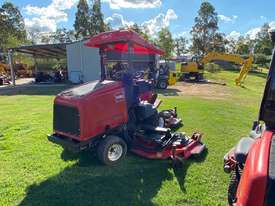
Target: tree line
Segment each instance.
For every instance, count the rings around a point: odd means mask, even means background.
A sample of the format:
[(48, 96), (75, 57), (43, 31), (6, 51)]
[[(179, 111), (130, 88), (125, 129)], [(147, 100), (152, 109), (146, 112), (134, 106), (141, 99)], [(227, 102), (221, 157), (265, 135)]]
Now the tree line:
[[(272, 44), (269, 38), (268, 30), (270, 29), (269, 24), (265, 23), (257, 34), (255, 39), (252, 39), (247, 36), (241, 36), (237, 39), (228, 39), (225, 34), (219, 32), (219, 23), (218, 14), (211, 3), (203, 1), (194, 20), (194, 24), (190, 32), (190, 38), (182, 37), (173, 38), (173, 36), (167, 27), (161, 29), (156, 36), (149, 36), (145, 28), (136, 24), (120, 29), (132, 29), (148, 40), (165, 50), (165, 59), (169, 59), (173, 56), (181, 56), (187, 53), (199, 55), (204, 55), (212, 51), (232, 53), (243, 55), (247, 55), (251, 53), (255, 54), (257, 64), (265, 65), (268, 62), (271, 54)], [(24, 44), (36, 44), (38, 38), (41, 43), (64, 43), (82, 39), (88, 36), (92, 36), (102, 32), (112, 30), (111, 26), (104, 22), (104, 17), (101, 10), (101, 0), (79, 0), (77, 7), (77, 11), (75, 15), (74, 28), (72, 31), (65, 28), (59, 28), (54, 32), (50, 32), (46, 34), (42, 34), (38, 29), (30, 29), (26, 30), (23, 18), (18, 7), (9, 2), (3, 3), (0, 8), (0, 52), (6, 52), (8, 47), (13, 47)]]

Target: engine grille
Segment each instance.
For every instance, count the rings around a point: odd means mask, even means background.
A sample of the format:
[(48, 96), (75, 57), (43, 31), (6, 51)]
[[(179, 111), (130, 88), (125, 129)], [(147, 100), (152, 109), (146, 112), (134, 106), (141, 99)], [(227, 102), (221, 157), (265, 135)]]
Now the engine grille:
[(53, 120), (54, 124), (54, 130), (62, 132), (67, 133), (78, 136), (80, 135), (80, 118), (78, 109), (74, 107), (66, 106), (58, 104), (54, 104), (54, 116)]

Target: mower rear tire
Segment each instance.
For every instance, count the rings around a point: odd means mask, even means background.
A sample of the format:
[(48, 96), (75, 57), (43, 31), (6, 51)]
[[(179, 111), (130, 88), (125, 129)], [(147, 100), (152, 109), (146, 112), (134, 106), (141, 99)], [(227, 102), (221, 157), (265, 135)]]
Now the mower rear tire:
[(237, 172), (236, 170), (232, 172), (229, 185), (228, 190), (228, 200), (229, 206), (234, 206), (236, 202), (236, 195), (238, 187), (240, 180), (241, 174), (241, 170), (240, 172), (239, 168)]
[(111, 166), (118, 164), (125, 156), (127, 152), (127, 145), (123, 139), (117, 136), (111, 135), (109, 136), (108, 136), (99, 143), (97, 150), (97, 154), (99, 159), (102, 163), (106, 165)]

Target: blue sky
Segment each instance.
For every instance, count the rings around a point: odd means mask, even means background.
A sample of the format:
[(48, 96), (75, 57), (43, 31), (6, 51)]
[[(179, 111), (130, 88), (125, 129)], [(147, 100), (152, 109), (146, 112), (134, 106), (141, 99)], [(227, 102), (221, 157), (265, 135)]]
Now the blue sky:
[[(102, 10), (104, 14), (104, 18), (114, 27), (118, 27), (122, 25), (130, 25), (134, 22), (147, 27), (149, 32), (154, 35), (161, 27), (168, 26), (174, 36), (188, 36), (198, 10), (202, 0), (102, 0)], [(243, 0), (209, 0), (215, 7), (219, 15), (219, 23), (220, 31), (230, 36), (235, 37), (241, 35), (249, 34), (252, 38), (262, 24), (268, 22), (272, 27), (275, 26), (275, 11), (274, 13), (275, 4), (274, 0), (259, 0), (255, 1)], [(29, 28), (38, 28), (44, 31), (53, 31), (58, 27), (72, 28), (75, 16), (77, 0), (10, 0), (19, 7), (25, 19), (26, 26)], [(5, 1), (0, 0), (0, 4)]]

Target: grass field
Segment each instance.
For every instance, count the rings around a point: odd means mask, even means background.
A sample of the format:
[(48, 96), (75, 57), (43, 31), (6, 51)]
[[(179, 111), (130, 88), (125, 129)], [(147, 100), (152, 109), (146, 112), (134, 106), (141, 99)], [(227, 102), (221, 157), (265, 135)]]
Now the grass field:
[(252, 123), (256, 119), (265, 79), (265, 74), (251, 74), (247, 79), (245, 88), (236, 87), (233, 81), (237, 74), (233, 72), (223, 72), (216, 74), (207, 74), (208, 78), (228, 83), (223, 89), (231, 94), (224, 99), (206, 98), (200, 96), (182, 95), (173, 90), (170, 95), (160, 96), (164, 100), (162, 108), (170, 108), (177, 106), (179, 111), (179, 115), (183, 118), (185, 125), (180, 131), (190, 132), (197, 130), (204, 132), (204, 140), (208, 149), (201, 157), (193, 158), (187, 161), (183, 168), (175, 170), (171, 167), (170, 161), (151, 161), (128, 154), (127, 158), (120, 164), (114, 167), (106, 167), (101, 165), (91, 153), (85, 153), (74, 155), (64, 151), (59, 147), (47, 141), (46, 135), (52, 132), (52, 104), (54, 95), (64, 88), (60, 87), (55, 87), (40, 89), (29, 89), (23, 90), (16, 94), (0, 95), (0, 205), (98, 205), (126, 206), (133, 205), (159, 205), (196, 206), (203, 205), (216, 206), (227, 205), (227, 190), (228, 176), (223, 171), (223, 156), (237, 141), (242, 136), (248, 134)]

